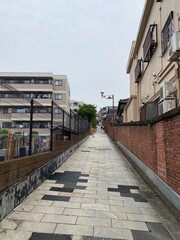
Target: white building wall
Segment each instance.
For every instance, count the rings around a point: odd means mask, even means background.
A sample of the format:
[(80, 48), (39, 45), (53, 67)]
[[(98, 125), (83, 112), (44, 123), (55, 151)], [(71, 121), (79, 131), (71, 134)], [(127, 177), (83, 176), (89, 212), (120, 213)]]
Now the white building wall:
[[(159, 94), (159, 90), (162, 83), (166, 81), (172, 81), (174, 88), (177, 89), (177, 105), (180, 105), (180, 76), (177, 75), (179, 67), (177, 62), (172, 62), (168, 61), (169, 57), (168, 50), (162, 55), (161, 42), (161, 33), (171, 11), (173, 11), (173, 20), (174, 32), (180, 31), (180, 0), (165, 0), (158, 2), (151, 0), (147, 0), (145, 6), (137, 36), (134, 46), (133, 51), (131, 50), (130, 54), (131, 62), (129, 59), (127, 67), (127, 72), (130, 78), (130, 96), (137, 95), (137, 107), (136, 105), (138, 115), (140, 114), (139, 110), (143, 106), (144, 102), (148, 102), (153, 101), (158, 98)], [(143, 58), (143, 45), (145, 41), (149, 28), (152, 24), (157, 24), (157, 47), (149, 62), (143, 62), (143, 74), (141, 79), (139, 83), (135, 83), (135, 76), (134, 71), (138, 60)], [(129, 104), (129, 109), (127, 109), (128, 120), (135, 120), (134, 116), (130, 113), (132, 109), (133, 103)], [(132, 101), (136, 101), (135, 99)]]

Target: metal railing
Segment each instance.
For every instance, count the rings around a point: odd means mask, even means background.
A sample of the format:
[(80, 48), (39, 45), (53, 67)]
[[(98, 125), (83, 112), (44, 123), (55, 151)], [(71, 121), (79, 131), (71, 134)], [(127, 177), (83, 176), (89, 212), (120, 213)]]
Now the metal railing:
[[(67, 112), (56, 103), (52, 98), (46, 106), (41, 104), (33, 98), (27, 98), (25, 94), (12, 87), (7, 84), (1, 83), (1, 87), (7, 90), (7, 92), (14, 93), (18, 92), (22, 96), (19, 100), (15, 99), (11, 99), (11, 112), (7, 114), (9, 114), (11, 120), (7, 126), (3, 126), (3, 129), (6, 129), (9, 134), (0, 136), (0, 161), (2, 160), (14, 158), (39, 153), (45, 151), (52, 151), (53, 141), (57, 139), (56, 132), (58, 132), (58, 139), (65, 140), (71, 140), (71, 134), (77, 134), (87, 133), (89, 129), (89, 125), (88, 121), (80, 118), (76, 113), (71, 110)], [(24, 111), (19, 112), (19, 110), (17, 111), (18, 106), (24, 106)], [(5, 105), (7, 99), (3, 99), (3, 104)], [(24, 105), (20, 104), (23, 100)]]

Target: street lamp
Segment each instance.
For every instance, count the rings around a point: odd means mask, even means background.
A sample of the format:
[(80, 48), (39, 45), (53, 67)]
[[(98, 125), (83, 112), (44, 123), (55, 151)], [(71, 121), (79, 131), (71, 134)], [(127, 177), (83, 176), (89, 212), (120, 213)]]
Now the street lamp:
[(108, 99), (112, 99), (112, 103), (113, 115), (113, 124), (112, 122), (113, 130), (113, 142), (114, 140), (114, 94), (112, 95), (104, 95), (104, 92), (101, 92), (101, 97), (104, 98)]

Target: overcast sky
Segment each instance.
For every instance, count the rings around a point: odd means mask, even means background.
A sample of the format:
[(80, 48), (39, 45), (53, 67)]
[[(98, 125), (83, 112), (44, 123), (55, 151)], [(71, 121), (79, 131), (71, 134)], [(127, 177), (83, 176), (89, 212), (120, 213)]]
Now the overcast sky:
[(135, 40), (141, 17), (144, 6), (145, 0), (0, 0), (0, 72), (51, 72), (54, 74), (67, 75), (69, 81), (71, 93), (71, 98), (89, 104), (97, 105), (97, 111), (101, 107), (113, 104), (110, 100), (100, 98), (100, 92), (103, 91), (108, 95), (115, 94), (115, 105), (118, 105), (119, 99), (129, 97), (129, 77), (126, 73), (126, 67), (132, 41)]

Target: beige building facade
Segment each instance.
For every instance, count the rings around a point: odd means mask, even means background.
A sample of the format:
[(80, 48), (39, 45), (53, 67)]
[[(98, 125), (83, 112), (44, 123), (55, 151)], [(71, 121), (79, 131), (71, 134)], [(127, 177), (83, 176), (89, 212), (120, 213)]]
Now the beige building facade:
[(78, 101), (71, 99), (70, 102), (70, 108), (73, 112), (77, 112), (78, 111), (80, 107), (84, 105), (84, 102), (82, 101)]
[(162, 114), (180, 105), (180, 28), (180, 0), (147, 0), (145, 4), (138, 31), (136, 39), (132, 44), (127, 65), (127, 73), (130, 77), (130, 98), (124, 110), (124, 119), (126, 122), (144, 120), (151, 120), (152, 118)]
[(5, 73), (0, 73), (0, 129), (6, 129), (10, 132), (16, 132), (20, 131), (27, 135), (29, 134), (28, 130), (30, 126), (30, 113), (31, 101), (33, 98), (33, 129), (37, 131), (41, 135), (48, 135), (50, 126), (51, 114), (51, 105), (53, 100), (56, 104), (53, 110), (54, 120), (54, 126), (56, 121), (58, 122), (63, 109), (68, 113), (70, 110), (70, 90), (68, 80), (66, 75), (54, 75), (51, 73), (35, 73), (31, 72), (27, 73), (7, 73), (3, 72)]

